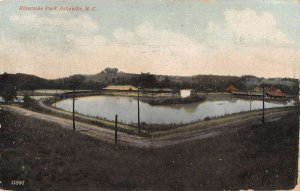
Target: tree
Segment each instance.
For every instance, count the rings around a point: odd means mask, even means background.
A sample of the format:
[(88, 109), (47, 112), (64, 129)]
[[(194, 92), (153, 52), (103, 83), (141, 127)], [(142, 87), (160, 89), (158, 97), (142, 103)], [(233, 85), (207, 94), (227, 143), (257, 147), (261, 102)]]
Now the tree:
[(104, 69), (104, 73), (111, 74), (117, 74), (118, 73), (118, 69), (116, 68), (108, 68), (110, 67)]
[(142, 73), (139, 77), (139, 85), (140, 85), (145, 88), (152, 88), (157, 86), (157, 81), (154, 75), (149, 73)]
[(75, 89), (79, 89), (79, 88), (83, 83), (85, 79), (86, 78), (82, 75), (74, 75), (70, 77), (69, 82), (69, 88), (73, 90), (73, 89), (77, 90)]
[(4, 73), (0, 78), (0, 96), (4, 99), (5, 103), (9, 103), (15, 101), (13, 100), (17, 98), (16, 88), (14, 80), (10, 79), (8, 74), (6, 73)]
[(24, 95), (23, 100), (23, 104), (25, 107), (29, 107), (33, 105), (34, 101), (31, 97), (30, 99), (30, 96), (26, 95)]
[(170, 80), (167, 76), (164, 78), (165, 79), (161, 81), (161, 87), (170, 88), (171, 86), (171, 81)]

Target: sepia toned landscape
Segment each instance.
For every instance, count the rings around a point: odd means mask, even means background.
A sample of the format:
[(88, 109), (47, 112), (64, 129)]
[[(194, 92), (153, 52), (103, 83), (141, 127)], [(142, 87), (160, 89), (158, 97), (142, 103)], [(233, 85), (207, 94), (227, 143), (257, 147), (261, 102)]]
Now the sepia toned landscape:
[(119, 1), (31, 1), (13, 2), (1, 0), (0, 7), (4, 14), (0, 15), (0, 188), (6, 190), (249, 190), (286, 190), (297, 189), (299, 145), (299, 39), (294, 29), (299, 25), (293, 21), (287, 24), (286, 20), (297, 17), (299, 2), (295, 1), (211, 1), (146, 1), (136, 2), (131, 0)]

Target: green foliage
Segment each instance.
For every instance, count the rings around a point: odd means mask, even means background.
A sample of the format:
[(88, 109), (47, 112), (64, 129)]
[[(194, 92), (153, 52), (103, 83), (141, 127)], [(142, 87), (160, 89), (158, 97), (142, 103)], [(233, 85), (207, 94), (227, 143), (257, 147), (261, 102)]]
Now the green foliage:
[(79, 89), (80, 85), (84, 82), (85, 77), (82, 75), (73, 75), (72, 77), (71, 75), (69, 82), (68, 81), (69, 85), (69, 88), (72, 89)]
[(161, 81), (160, 86), (164, 88), (170, 88), (172, 85), (171, 81), (167, 76), (164, 78), (165, 79)]
[(156, 78), (153, 74), (147, 73), (141, 73), (139, 76), (135, 77), (134, 76), (131, 80), (132, 85), (137, 86), (139, 86), (143, 88), (152, 88), (157, 87), (157, 83), (158, 85)]
[(117, 74), (118, 73), (118, 69), (116, 68), (108, 68), (110, 67), (106, 68), (102, 71), (105, 73), (112, 74)]
[(24, 95), (23, 100), (24, 101), (23, 104), (25, 107), (31, 107), (34, 103), (34, 99), (30, 98), (30, 96), (26, 95)]
[(5, 103), (9, 103), (13, 102), (16, 97), (17, 93), (16, 92), (16, 87), (14, 81), (9, 79), (11, 78), (9, 76), (7, 73), (4, 73), (0, 78), (0, 96), (4, 99)]
[[(24, 74), (4, 74), (0, 75), (0, 79), (7, 78), (9, 82), (4, 83), (9, 85), (5, 88), (12, 89), (10, 88), (17, 86), (18, 90), (52, 89), (74, 89), (72, 88), (81, 89), (100, 90), (105, 86), (114, 84), (117, 85), (131, 85), (136, 86), (140, 85), (144, 88), (168, 88), (176, 90), (189, 88), (190, 89), (194, 89), (198, 92), (224, 92), (229, 85), (235, 85), (240, 91), (244, 91), (258, 87), (263, 82), (267, 85), (275, 86), (288, 94), (297, 94), (298, 84), (295, 80), (287, 78), (273, 78), (266, 79), (253, 76), (244, 76), (240, 77), (236, 76), (201, 75), (189, 76), (176, 76), (156, 75), (148, 73), (136, 74), (120, 72), (117, 68), (106, 68), (100, 73), (93, 75), (75, 75), (63, 78), (48, 80), (36, 76)], [(11, 100), (11, 97), (7, 96), (7, 100)]]

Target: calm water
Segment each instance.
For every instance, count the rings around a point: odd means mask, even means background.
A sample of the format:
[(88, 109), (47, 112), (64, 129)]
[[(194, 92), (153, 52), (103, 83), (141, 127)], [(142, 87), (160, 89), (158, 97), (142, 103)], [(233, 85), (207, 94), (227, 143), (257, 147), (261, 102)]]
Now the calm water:
[[(248, 111), (250, 107), (249, 100), (243, 100), (233, 98), (229, 100), (215, 101), (206, 101), (201, 103), (197, 103), (182, 105), (160, 106), (152, 106), (144, 102), (140, 102), (141, 122), (151, 123), (172, 124), (186, 123), (201, 120), (207, 117), (221, 116), (227, 114), (237, 113), (243, 111)], [(93, 96), (91, 97), (81, 97), (76, 100), (75, 110), (79, 113), (92, 116), (99, 116), (110, 120), (114, 120), (115, 114), (118, 114), (119, 121), (126, 123), (137, 123), (137, 99), (129, 97), (105, 96)], [(72, 100), (68, 99), (59, 102), (55, 105), (59, 108), (68, 111), (72, 111)], [(266, 102), (265, 107), (267, 108), (289, 106), (294, 104), (294, 102), (282, 103), (276, 103)], [(262, 101), (252, 101), (252, 110), (262, 108)]]

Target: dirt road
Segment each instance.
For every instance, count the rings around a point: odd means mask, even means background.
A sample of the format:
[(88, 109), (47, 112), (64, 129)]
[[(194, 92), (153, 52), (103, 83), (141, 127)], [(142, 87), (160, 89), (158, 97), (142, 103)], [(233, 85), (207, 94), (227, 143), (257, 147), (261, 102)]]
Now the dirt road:
[[(261, 123), (261, 116), (256, 113), (248, 117), (220, 124), (213, 125), (208, 128), (202, 128), (185, 131), (177, 132), (171, 132), (165, 135), (161, 135), (160, 137), (152, 138), (143, 137), (135, 135), (130, 135), (122, 132), (118, 132), (118, 143), (141, 148), (158, 148), (167, 146), (174, 145), (198, 139), (202, 139), (223, 134), (231, 133), (243, 128), (251, 127), (252, 125)], [(17, 106), (9, 105), (1, 105), (1, 107), (6, 109), (10, 111), (21, 115), (46, 121), (58, 124), (64, 128), (72, 129), (72, 120), (59, 117), (47, 114), (40, 113), (25, 109)], [(99, 126), (88, 124), (80, 122), (76, 122), (76, 131), (96, 138), (102, 140), (113, 143), (114, 141), (114, 131), (109, 129), (104, 128)], [(282, 117), (290, 112), (295, 112), (295, 110), (288, 110), (280, 111), (275, 111), (266, 113), (266, 121), (273, 121), (278, 120)]]

